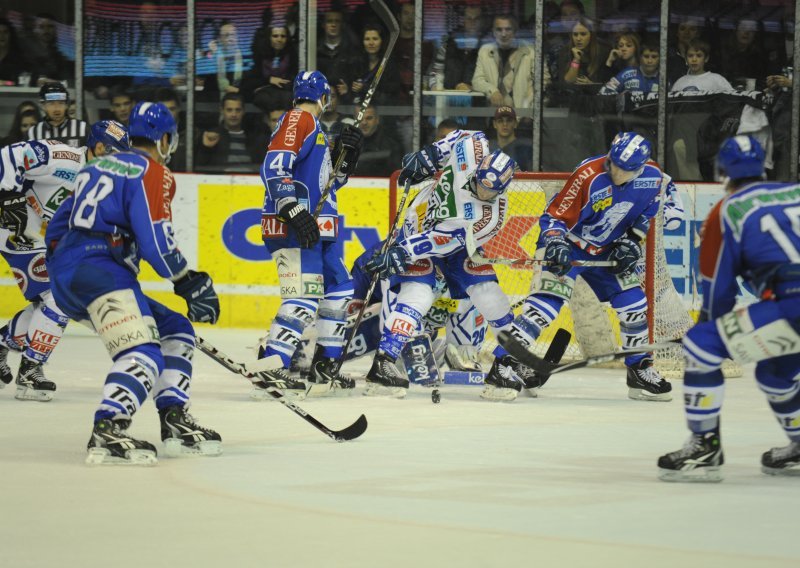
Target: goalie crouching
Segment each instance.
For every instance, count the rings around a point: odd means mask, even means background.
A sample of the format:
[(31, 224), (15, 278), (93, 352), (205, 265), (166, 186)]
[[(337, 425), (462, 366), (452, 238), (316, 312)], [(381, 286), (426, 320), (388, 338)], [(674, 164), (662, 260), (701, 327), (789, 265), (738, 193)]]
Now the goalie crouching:
[(493, 237), (502, 227), (507, 206), (504, 194), (513, 176), (516, 164), (513, 159), (500, 151), (490, 153), (487, 139), (482, 132), (455, 130), (442, 140), (404, 157), (399, 182), (420, 183), (441, 171), (440, 178), (418, 193), (408, 208), (408, 212), (396, 242), (385, 251), (377, 253), (364, 267), (368, 272), (400, 283), (396, 301), (384, 322), (378, 349), (367, 377), (366, 396), (386, 395), (402, 399), (407, 392), (409, 382), (394, 365), (404, 346), (421, 328), (421, 322), (435, 299), (436, 268), (440, 269), (454, 299), (469, 297), (477, 309), (495, 330), (507, 329), (513, 319), (509, 301), (501, 289), (492, 266), (472, 263), (467, 250), (467, 243), (478, 247)]

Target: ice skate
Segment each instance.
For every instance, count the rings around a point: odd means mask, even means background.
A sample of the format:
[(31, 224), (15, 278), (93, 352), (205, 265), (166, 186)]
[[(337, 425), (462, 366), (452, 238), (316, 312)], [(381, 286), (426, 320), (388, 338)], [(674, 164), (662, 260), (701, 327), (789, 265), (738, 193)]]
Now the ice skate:
[(522, 388), (522, 384), (517, 376), (516, 369), (520, 364), (510, 356), (504, 356), (495, 359), (491, 369), (484, 382), (485, 386), (480, 395), (483, 399), (494, 401), (512, 401), (516, 399)]
[(451, 370), (457, 371), (474, 372), (482, 372), (482, 368), (478, 360), (478, 349), (471, 345), (461, 345), (447, 344), (444, 354), (445, 361)]
[(306, 385), (301, 381), (290, 378), (285, 369), (273, 369), (275, 370), (265, 371), (258, 373), (256, 380), (253, 381), (253, 389), (249, 397), (254, 400), (270, 400), (273, 398), (269, 393), (267, 389), (271, 387), (279, 390), (286, 397), (298, 400), (302, 400), (306, 395)]
[(368, 373), (366, 379), (367, 385), (363, 394), (366, 396), (387, 396), (395, 398), (404, 398), (408, 392), (409, 386), (409, 380), (400, 374), (393, 360), (389, 358), (385, 353), (378, 352)]
[(761, 459), (762, 467), (762, 472), (770, 475), (791, 476), (800, 476), (800, 442), (793, 442), (786, 446), (773, 448), (763, 454)]
[(340, 373), (339, 362), (335, 359), (327, 358), (323, 357), (321, 347), (317, 346), (311, 366), (309, 378), (309, 386), (307, 392), (307, 397), (345, 396), (349, 396), (355, 388), (355, 380)]
[(288, 371), (290, 377), (302, 380), (309, 380), (311, 372), (311, 362), (305, 350), (305, 346), (309, 341), (303, 339), (291, 359)]
[(15, 396), (16, 399), (23, 400), (45, 402), (52, 400), (56, 388), (56, 384), (46, 378), (43, 372), (43, 364), (37, 362), (29, 359), (23, 356), (21, 360), (19, 371), (16, 379), (17, 389)]
[(88, 454), (86, 460), (86, 465), (132, 465), (151, 466), (157, 464), (157, 452), (155, 447), (148, 442), (135, 439), (129, 436), (126, 431), (130, 424), (131, 420), (118, 420), (102, 419), (95, 424), (87, 448)]
[(4, 345), (0, 344), (0, 389), (3, 389), (6, 385), (10, 384), (13, 379), (13, 373), (7, 362), (7, 357), (9, 353), (9, 349)]
[(654, 367), (652, 359), (647, 358), (642, 360), (639, 364), (627, 368), (627, 385), (629, 389), (628, 397), (633, 400), (664, 401), (668, 401), (672, 400), (671, 391), (673, 386), (662, 377)]
[(713, 431), (701, 434), (693, 433), (681, 449), (661, 456), (658, 461), (659, 479), (672, 482), (718, 482), (723, 480), (719, 469), (724, 463), (724, 456), (719, 435)]
[(210, 456), (219, 456), (222, 452), (221, 437), (217, 432), (199, 425), (183, 406), (175, 405), (158, 410), (161, 424), (161, 438), (165, 445), (165, 456), (174, 457), (186, 454)]

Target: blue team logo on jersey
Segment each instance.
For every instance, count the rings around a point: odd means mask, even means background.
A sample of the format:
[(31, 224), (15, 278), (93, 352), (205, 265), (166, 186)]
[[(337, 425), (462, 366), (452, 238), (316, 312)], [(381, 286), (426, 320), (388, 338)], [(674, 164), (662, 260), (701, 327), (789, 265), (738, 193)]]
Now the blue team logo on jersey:
[(474, 219), (474, 214), (473, 205), (470, 203), (465, 203), (464, 206), (464, 217), (466, 220), (470, 220)]
[(457, 162), (459, 169), (463, 171), (467, 169), (467, 159), (466, 155), (463, 141), (460, 141), (455, 147)]
[(661, 182), (660, 178), (640, 178), (633, 181), (633, 189), (655, 189), (659, 187)]
[(57, 178), (62, 179), (69, 182), (74, 182), (77, 174), (75, 171), (69, 170), (57, 169), (52, 175)]

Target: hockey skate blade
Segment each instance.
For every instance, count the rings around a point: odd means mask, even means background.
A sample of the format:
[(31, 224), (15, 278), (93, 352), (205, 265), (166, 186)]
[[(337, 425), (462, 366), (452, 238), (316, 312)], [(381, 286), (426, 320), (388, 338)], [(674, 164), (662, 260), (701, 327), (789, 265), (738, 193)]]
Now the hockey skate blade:
[[(256, 401), (271, 400), (279, 398), (274, 395), (267, 389), (263, 389), (255, 387), (250, 391), (250, 399)], [(306, 397), (306, 391), (288, 390), (281, 390), (276, 388), (275, 390), (288, 400), (294, 402), (303, 401)]]
[(207, 440), (198, 442), (192, 446), (184, 445), (180, 439), (176, 438), (169, 438), (163, 441), (164, 445), (164, 455), (173, 458), (187, 456), (208, 456), (215, 457), (222, 454), (222, 445), (221, 441), (213, 440)]
[(409, 389), (402, 387), (389, 387), (375, 383), (369, 383), (368, 381), (366, 388), (363, 393), (364, 396), (383, 397), (387, 397), (401, 399), (405, 397)]
[(719, 465), (711, 467), (703, 467), (690, 470), (672, 470), (659, 468), (658, 472), (658, 476), (660, 480), (667, 482), (700, 483), (717, 483), (723, 480)]
[(347, 397), (353, 393), (354, 388), (345, 388), (337, 385), (332, 382), (327, 383), (310, 383), (306, 391), (306, 398)]
[(520, 393), (514, 389), (501, 387), (495, 387), (494, 385), (486, 384), (479, 396), (484, 399), (495, 402), (510, 402), (515, 400)]
[(252, 363), (248, 363), (246, 366), (249, 372), (256, 373), (277, 369), (283, 367), (283, 362), (279, 355), (271, 355), (271, 356), (259, 359)]
[(105, 448), (89, 448), (85, 463), (90, 466), (105, 466), (110, 465), (133, 466), (154, 466), (158, 463), (156, 453), (152, 451), (140, 449), (128, 450), (124, 459), (113, 455)]
[(23, 386), (18, 386), (15, 395), (15, 399), (23, 401), (49, 402), (53, 399), (54, 391), (38, 390)]
[(667, 402), (672, 400), (671, 392), (663, 393), (651, 393), (642, 389), (633, 388), (629, 387), (628, 397), (633, 400), (663, 402)]

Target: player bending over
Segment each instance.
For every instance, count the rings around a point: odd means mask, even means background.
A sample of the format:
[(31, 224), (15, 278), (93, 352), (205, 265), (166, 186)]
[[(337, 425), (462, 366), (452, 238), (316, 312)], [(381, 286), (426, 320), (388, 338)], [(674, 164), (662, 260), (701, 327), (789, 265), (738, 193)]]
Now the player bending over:
[[(762, 472), (778, 475), (800, 475), (800, 183), (764, 182), (764, 151), (752, 136), (737, 136), (723, 142), (717, 158), (717, 166), (728, 194), (711, 211), (705, 222), (700, 254), (700, 266), (703, 303), (699, 321), (687, 334), (683, 341), (686, 369), (684, 375), (684, 405), (691, 434), (683, 448), (660, 457), (658, 463), (660, 479), (667, 481), (721, 481), (720, 466), (724, 463), (719, 421), (724, 392), (724, 378), (720, 367), (726, 357), (745, 363), (756, 362), (755, 374), (757, 382), (790, 442), (788, 446), (770, 449), (761, 456)], [(746, 307), (734, 309), (739, 287), (736, 276), (741, 276), (761, 300)]]
[[(581, 163), (566, 182), (564, 188), (552, 199), (540, 220), (541, 232), (535, 257), (549, 262), (546, 267), (535, 272), (532, 283), (532, 292), (525, 301), (523, 311), (512, 324), (511, 333), (524, 344), (532, 345), (543, 330), (555, 320), (563, 305), (570, 300), (576, 277), (580, 275), (590, 286), (600, 301), (608, 301), (618, 314), (623, 350), (648, 343), (647, 300), (635, 270), (642, 253), (642, 241), (646, 236), (651, 220), (658, 210), (664, 175), (653, 162), (649, 163), (651, 144), (636, 133), (621, 133), (613, 141), (608, 154), (590, 158)], [(649, 354), (639, 354), (626, 357), (628, 396), (636, 400), (671, 401), (671, 385), (659, 375)], [(495, 380), (508, 390), (519, 392), (522, 386), (514, 376), (516, 368), (508, 363), (504, 349), (498, 347), (492, 373), (500, 376)], [(614, 267), (583, 267), (570, 265), (573, 260), (611, 260), (617, 263)], [(537, 386), (535, 373), (516, 378), (524, 380), (527, 388)]]
[[(270, 398), (264, 388), (271, 386), (298, 394), (305, 392), (305, 385), (289, 378), (286, 371), (300, 343), (305, 327), (315, 320), (318, 336), (310, 377), (312, 382), (328, 385), (329, 389), (309, 389), (309, 394), (337, 394), (337, 390), (354, 388), (355, 382), (340, 374), (347, 306), (353, 294), (352, 279), (338, 251), (338, 220), (336, 190), (344, 185), (355, 167), (360, 151), (362, 136), (360, 130), (349, 125), (344, 127), (334, 149), (334, 160), (343, 154), (345, 159), (339, 172), (332, 172), (332, 161), (326, 137), (318, 120), (330, 102), (330, 85), (320, 71), (300, 71), (294, 81), (294, 108), (282, 116), (272, 137), (261, 170), (261, 177), (266, 189), (262, 215), (262, 239), (277, 265), (281, 294), (281, 304), (269, 330), (266, 346), (260, 350), (260, 357), (280, 355), (285, 368), (265, 373), (270, 378), (254, 385), (253, 398)], [(335, 173), (332, 189), (316, 221), (312, 214), (317, 207), (324, 189)]]
[[(187, 453), (218, 455), (222, 451), (220, 434), (198, 425), (188, 412), (195, 336), (191, 321), (215, 323), (219, 315), (219, 302), (208, 274), (191, 270), (176, 243), (172, 225), (171, 203), (175, 193), (175, 179), (165, 165), (178, 144), (176, 123), (167, 108), (159, 103), (141, 102), (132, 110), (128, 127), (132, 149), (93, 161), (77, 175), (75, 194), (61, 206), (47, 229), (48, 263), (53, 295), (59, 307), (72, 319), (91, 322), (113, 360), (94, 419), (94, 426), (88, 445), (87, 464), (123, 463), (148, 465), (156, 463), (156, 449), (152, 444), (131, 437), (127, 432), (133, 417), (151, 392), (160, 417), (161, 435), (168, 455)], [(173, 281), (175, 293), (187, 300), (189, 320), (145, 295), (137, 279), (140, 259), (146, 260), (160, 276)]]
[(513, 176), (516, 162), (500, 151), (489, 153), (487, 139), (483, 133), (456, 130), (442, 140), (404, 157), (399, 182), (419, 183), (442, 171), (439, 180), (419, 193), (410, 204), (397, 241), (383, 255), (379, 252), (366, 265), (366, 271), (385, 277), (394, 275), (400, 286), (395, 303), (384, 323), (377, 353), (367, 377), (366, 395), (387, 395), (400, 398), (405, 396), (410, 382), (399, 373), (394, 363), (405, 345), (421, 328), (421, 321), (433, 304), (436, 281), (435, 267), (440, 268), (454, 299), (469, 297), (477, 309), (496, 330), (506, 329), (513, 319), (508, 300), (499, 285), (492, 265), (474, 264), (469, 258), (467, 243), (478, 247), (493, 237), (502, 227), (507, 204), (503, 195)]
[(26, 300), (30, 303), (0, 329), (0, 389), (11, 382), (13, 374), (7, 363), (8, 350), (22, 352), (21, 360), (16, 380), (16, 399), (46, 402), (52, 400), (56, 387), (54, 382), (46, 378), (43, 368), (62, 337), (68, 318), (57, 306), (50, 290), (50, 284), (45, 262), (46, 246), (44, 236), (47, 225), (61, 203), (72, 193), (77, 174), (87, 161), (109, 153), (128, 149), (128, 136), (124, 127), (115, 121), (100, 121), (91, 127), (86, 148), (76, 148), (54, 140), (41, 140), (17, 143), (0, 149), (0, 253), (9, 265)]

